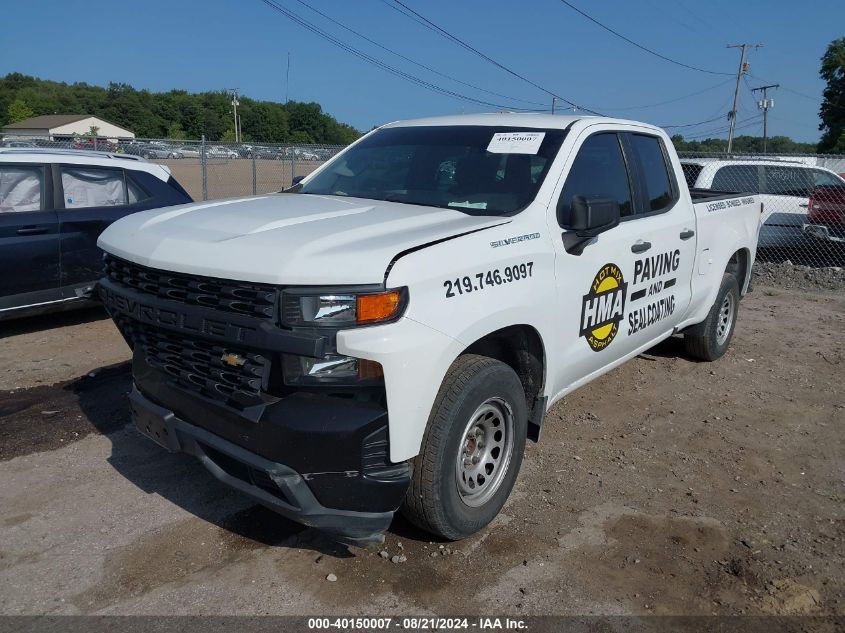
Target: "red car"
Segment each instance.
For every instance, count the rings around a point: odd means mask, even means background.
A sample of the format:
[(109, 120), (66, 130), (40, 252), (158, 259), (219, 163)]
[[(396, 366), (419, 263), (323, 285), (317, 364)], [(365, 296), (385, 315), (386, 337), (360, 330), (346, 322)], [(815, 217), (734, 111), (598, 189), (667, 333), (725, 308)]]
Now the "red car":
[(826, 185), (816, 187), (809, 199), (808, 208), (808, 223), (803, 226), (804, 233), (823, 241), (845, 245), (845, 185)]

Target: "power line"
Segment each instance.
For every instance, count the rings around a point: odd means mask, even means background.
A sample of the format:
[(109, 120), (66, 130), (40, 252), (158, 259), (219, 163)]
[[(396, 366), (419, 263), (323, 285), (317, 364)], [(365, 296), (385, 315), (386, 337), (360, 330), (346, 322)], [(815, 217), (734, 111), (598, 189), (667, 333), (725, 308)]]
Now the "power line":
[[(779, 84), (781, 90), (797, 95), (821, 105), (823, 103), (823, 99), (816, 97), (814, 97)], [(832, 108), (841, 109), (845, 110), (845, 105), (841, 105), (832, 103), (828, 103), (828, 106)], [(757, 81), (767, 83), (772, 83), (768, 80), (749, 74), (749, 76)]]
[(718, 31), (721, 27), (717, 26), (713, 24), (707, 20), (701, 17), (690, 9), (680, 0), (675, 0), (675, 5), (680, 7), (684, 9), (687, 13), (697, 21), (701, 23), (709, 32)]
[(475, 54), (498, 68), (549, 95), (565, 102), (573, 108), (578, 109), (600, 116), (604, 116), (596, 111), (578, 104), (552, 91), (520, 74), (489, 56), (426, 18), (399, 0), (393, 0), (393, 4), (389, 4), (386, 0), (382, 0), (383, 3), (400, 13), (442, 36), (465, 49)]
[(732, 73), (728, 73), (709, 70), (686, 64), (673, 59), (659, 53), (636, 42), (616, 31), (610, 27), (600, 22), (566, 0), (559, 0), (565, 5), (582, 16), (608, 32), (634, 46), (650, 54), (670, 63), (692, 70), (704, 73), (718, 75), (733, 76)]
[(505, 109), (526, 111), (527, 109), (490, 102), (465, 95), (442, 87), (394, 67), (379, 59), (361, 51), (316, 26), (273, 0), (260, 0), (274, 10), (284, 15), (294, 22), (345, 51), (394, 75), (438, 93), (466, 101), (499, 109)]
[(683, 128), (696, 127), (707, 123), (711, 123), (718, 120), (724, 119), (729, 113), (723, 113), (716, 117), (703, 121), (695, 123), (675, 125), (664, 125), (658, 126), (667, 129), (676, 129)]
[[(718, 128), (714, 128), (706, 131), (699, 132), (695, 135), (683, 138), (693, 140), (706, 137), (711, 137), (715, 134), (723, 134), (729, 132), (730, 128), (728, 127), (722, 127)], [(740, 121), (734, 130), (745, 129), (759, 123), (762, 118), (762, 115), (755, 115), (757, 116)]]
[(427, 65), (408, 57), (403, 54), (385, 46), (365, 35), (344, 24), (309, 4), (303, 0), (294, 0), (301, 5), (314, 12), (338, 26), (381, 49), (417, 66), (437, 75), (468, 87), (491, 95), (518, 102), (545, 107), (546, 104), (519, 98), (503, 94), (488, 90), (439, 71)]
[[(654, 9), (677, 24), (687, 29), (700, 35), (709, 35), (697, 27), (686, 22), (672, 15), (666, 7), (659, 7), (652, 2), (652, 0), (646, 0), (646, 3), (650, 5)], [(675, 5), (679, 4), (676, 0)]]
[(704, 89), (675, 98), (655, 103), (645, 105), (625, 107), (621, 108), (608, 107), (602, 108), (604, 109), (616, 111), (626, 111), (650, 108), (669, 104), (684, 100), (688, 98), (702, 94), (723, 86), (732, 81), (734, 79), (730, 78)]
[[(817, 103), (821, 103), (821, 99), (803, 93), (789, 88), (781, 85), (781, 89), (786, 91), (797, 95)], [(749, 72), (749, 76), (757, 81), (767, 83), (771, 83), (770, 81), (753, 75), (752, 76)]]

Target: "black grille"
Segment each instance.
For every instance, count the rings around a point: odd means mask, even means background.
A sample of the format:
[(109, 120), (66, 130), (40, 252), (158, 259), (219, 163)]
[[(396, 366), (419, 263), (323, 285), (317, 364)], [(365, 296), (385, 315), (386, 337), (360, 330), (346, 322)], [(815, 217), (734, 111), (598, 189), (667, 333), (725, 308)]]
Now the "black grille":
[(160, 298), (222, 311), (267, 319), (275, 318), (278, 298), (277, 288), (270, 285), (218, 279), (188, 275), (149, 268), (111, 256), (105, 255), (105, 272), (108, 278), (117, 283)]
[(242, 409), (260, 402), (259, 392), (265, 386), (265, 377), (269, 370), (269, 359), (257, 353), (165, 331), (145, 325), (120, 315), (115, 321), (125, 338), (132, 342), (136, 350), (141, 349), (148, 364), (171, 375), (180, 386), (217, 400), (221, 400), (236, 408)]

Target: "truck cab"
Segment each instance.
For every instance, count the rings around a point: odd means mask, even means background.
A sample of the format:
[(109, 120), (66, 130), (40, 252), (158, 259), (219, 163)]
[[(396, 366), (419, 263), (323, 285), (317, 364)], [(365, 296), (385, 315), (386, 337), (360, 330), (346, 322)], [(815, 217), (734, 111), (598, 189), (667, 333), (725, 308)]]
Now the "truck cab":
[(98, 294), (134, 352), (132, 406), (137, 428), (167, 449), (195, 454), (216, 477), (281, 513), (352, 543), (379, 540), (398, 509), (419, 526), (444, 538), (459, 539), (485, 527), (502, 508), (518, 475), (526, 440), (539, 439), (547, 410), (565, 395), (674, 334), (683, 333), (688, 353), (712, 361), (727, 351), (755, 256), (761, 209), (756, 197), (689, 190), (670, 140), (661, 129), (635, 122), (597, 117), (491, 114), (433, 118), (388, 124), (368, 134), (285, 193), (204, 203), (134, 215), (108, 228), (99, 241), (108, 258)]

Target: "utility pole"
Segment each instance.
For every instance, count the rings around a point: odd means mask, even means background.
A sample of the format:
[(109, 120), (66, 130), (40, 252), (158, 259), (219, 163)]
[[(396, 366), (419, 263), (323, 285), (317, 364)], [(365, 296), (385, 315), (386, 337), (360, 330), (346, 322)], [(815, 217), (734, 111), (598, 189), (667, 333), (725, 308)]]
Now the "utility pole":
[(739, 97), (740, 83), (742, 75), (747, 72), (748, 66), (746, 62), (746, 53), (748, 48), (760, 48), (763, 44), (735, 44), (726, 46), (729, 48), (737, 48), (741, 49), (741, 57), (737, 75), (735, 90), (732, 109), (729, 114), (730, 120), (730, 126), (727, 152), (730, 153), (732, 149), (733, 138), (736, 126), (737, 112)]
[(285, 103), (287, 104), (289, 101), (289, 88), (290, 66), (290, 51), (287, 54), (287, 63), (286, 80), (286, 84)]
[(779, 88), (779, 84), (773, 84), (758, 87), (756, 88), (752, 88), (752, 92), (762, 92), (762, 100), (758, 101), (758, 108), (763, 111), (763, 153), (767, 153), (767, 118), (768, 110), (774, 106), (774, 99), (767, 99), (767, 93), (769, 89), (775, 89)]
[(240, 142), (240, 130), (239, 117), (237, 112), (237, 108), (239, 104), (238, 97), (237, 89), (226, 89), (232, 93), (232, 99), (231, 104), (233, 108), (234, 129), (235, 137), (235, 142)]
[(234, 114), (235, 128), (235, 137), (236, 142), (240, 142), (239, 123), (239, 118), (237, 112), (237, 108), (239, 104), (238, 98), (237, 89), (233, 89), (233, 98), (232, 102)]
[(555, 112), (557, 97), (555, 96), (552, 97), (552, 101), (551, 114), (553, 115), (556, 113)]

